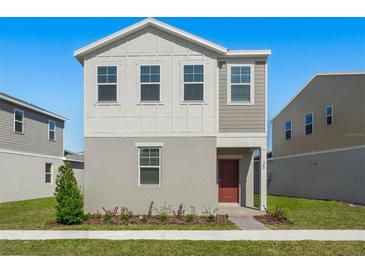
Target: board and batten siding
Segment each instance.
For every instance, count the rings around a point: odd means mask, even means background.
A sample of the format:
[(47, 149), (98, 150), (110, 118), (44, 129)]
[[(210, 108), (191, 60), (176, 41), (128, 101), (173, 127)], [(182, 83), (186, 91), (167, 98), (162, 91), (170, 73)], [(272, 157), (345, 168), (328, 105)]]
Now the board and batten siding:
[[(322, 75), (316, 76), (278, 116), (272, 121), (273, 135), (273, 156), (278, 157), (327, 150), (360, 146), (365, 145), (365, 74), (347, 74), (343, 75)], [(313, 134), (309, 135), (305, 135), (304, 128), (304, 115), (313, 111)], [(326, 106), (333, 105), (334, 109), (333, 125), (326, 125)], [(284, 130), (285, 120), (292, 120), (292, 140), (286, 140)]]
[[(40, 113), (34, 111), (0, 99), (0, 149), (21, 152), (63, 157), (63, 138), (64, 122)], [(24, 111), (24, 134), (16, 133), (14, 131), (14, 108)], [(56, 123), (56, 140), (52, 141), (48, 139), (48, 121), (53, 119)]]
[[(231, 60), (223, 61), (219, 61), (219, 132), (240, 132), (244, 133), (253, 132), (265, 132), (266, 129), (265, 124), (266, 121), (265, 116), (265, 100), (266, 96), (265, 92), (266, 88), (266, 82), (265, 78), (266, 68), (266, 61), (264, 60), (240, 59), (242, 60), (229, 61)], [(228, 105), (227, 102), (227, 65), (230, 64), (253, 64), (254, 68), (254, 105)]]

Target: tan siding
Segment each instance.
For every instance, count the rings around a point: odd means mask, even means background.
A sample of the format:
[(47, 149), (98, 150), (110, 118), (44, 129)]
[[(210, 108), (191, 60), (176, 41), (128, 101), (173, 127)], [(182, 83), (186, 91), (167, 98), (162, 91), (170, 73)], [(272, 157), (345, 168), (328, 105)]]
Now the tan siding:
[[(325, 150), (355, 146), (364, 145), (365, 141), (365, 74), (359, 75), (326, 75), (318, 76), (311, 81), (304, 89), (278, 116), (273, 122), (273, 156), (276, 157)], [(304, 115), (312, 111), (314, 114), (313, 135), (304, 135)], [(293, 120), (293, 136), (292, 140), (285, 140), (284, 135), (284, 124), (286, 120)], [(325, 114), (325, 107), (332, 104), (334, 105), (334, 123), (331, 125), (326, 125)]]
[(245, 62), (254, 62), (254, 104), (250, 105), (236, 106), (227, 104), (227, 64), (230, 61), (221, 63), (219, 70), (219, 132), (265, 132), (265, 61), (256, 62), (253, 60), (242, 60)]
[[(64, 122), (33, 111), (19, 106), (14, 105), (5, 101), (0, 100), (0, 149), (12, 150), (24, 152), (42, 154), (56, 156), (63, 156), (63, 134)], [(19, 134), (14, 132), (14, 108), (24, 111), (24, 134)], [(56, 141), (52, 141), (48, 140), (48, 120), (52, 120), (56, 121)]]

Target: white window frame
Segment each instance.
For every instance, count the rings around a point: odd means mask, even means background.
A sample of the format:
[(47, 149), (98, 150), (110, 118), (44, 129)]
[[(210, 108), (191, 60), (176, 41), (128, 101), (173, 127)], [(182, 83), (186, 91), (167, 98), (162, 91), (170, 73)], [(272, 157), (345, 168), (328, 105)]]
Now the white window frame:
[[(119, 104), (119, 91), (118, 93), (119, 85), (119, 69), (118, 65), (114, 64), (100, 64), (96, 66), (96, 103), (101, 105), (104, 104)], [(116, 67), (116, 83), (100, 83), (98, 81), (98, 68), (100, 67)], [(112, 85), (110, 84), (114, 85), (115, 84), (116, 86), (116, 100), (114, 101), (99, 101), (99, 85)]]
[[(314, 132), (314, 113), (312, 112), (308, 112), (310, 113), (306, 113), (304, 116), (304, 135), (312, 135)], [(312, 126), (312, 130), (311, 134), (306, 134), (306, 126), (311, 124)], [(312, 116), (312, 123), (306, 123), (306, 116), (308, 115), (311, 114)]]
[[(24, 134), (24, 111), (20, 110), (21, 109), (14, 108), (14, 114), (13, 112), (14, 117), (13, 126), (14, 133), (20, 134)], [(18, 111), (22, 113), (22, 121), (17, 121), (16, 118), (16, 111)], [(22, 131), (20, 132), (16, 131), (16, 122), (20, 122), (22, 125)]]
[[(54, 175), (53, 177), (54, 171), (54, 167), (53, 163), (50, 163), (49, 162), (45, 163), (45, 185), (46, 184), (53, 184), (53, 179)], [(51, 177), (51, 182), (47, 182), (46, 179), (47, 176), (46, 175), (49, 175), (50, 173)], [(49, 173), (47, 171), (47, 165), (50, 164), (51, 166), (51, 172)]]
[[(138, 74), (137, 72), (138, 78), (138, 89), (136, 90), (139, 90), (138, 96), (138, 100), (137, 104), (140, 105), (146, 104), (147, 105), (162, 104), (162, 77), (161, 68), (162, 68), (161, 64), (157, 63), (142, 63), (137, 66), (138, 68)], [(141, 82), (141, 67), (143, 67), (144, 66), (159, 66), (160, 70), (160, 81), (158, 82)], [(159, 84), (159, 100), (157, 101), (142, 101), (141, 98), (142, 88), (142, 84), (146, 85), (151, 84)]]
[[(254, 68), (255, 68), (254, 64), (227, 64), (227, 105), (254, 105), (255, 101), (254, 94), (254, 90), (255, 84), (254, 79), (255, 75)], [(250, 67), (250, 71), (251, 73), (250, 77), (251, 81), (250, 84), (244, 83), (231, 83), (231, 68), (233, 67)], [(231, 85), (249, 85), (250, 87), (250, 101), (245, 102), (243, 101), (232, 101), (231, 98)]]
[[(181, 73), (182, 85), (181, 100), (181, 104), (196, 104), (200, 105), (201, 104), (205, 104), (206, 100), (206, 87), (205, 83), (206, 79), (206, 67), (205, 69), (206, 64), (204, 63), (196, 62), (198, 63), (193, 62), (195, 63), (181, 63)], [(197, 65), (202, 65), (203, 67), (203, 81), (201, 82), (185, 82), (184, 75), (184, 67), (187, 66), (199, 66)], [(185, 83), (188, 84), (203, 84), (203, 99), (201, 100), (185, 100)]]
[[(293, 123), (292, 120), (286, 120), (284, 126), (284, 136), (285, 140), (291, 140), (293, 136), (293, 129), (292, 131), (293, 127)], [(286, 134), (289, 130), (291, 132), (290, 137), (289, 139), (286, 138)], [(290, 122), (290, 128), (288, 131), (286, 128), (286, 123), (289, 122)]]
[[(333, 104), (326, 106), (325, 115), (325, 119), (326, 117), (325, 121), (327, 126), (333, 125), (334, 123), (334, 108)], [(331, 107), (331, 115), (328, 115), (327, 112), (327, 108), (328, 108)], [(327, 118), (330, 117), (331, 117), (331, 124), (328, 124), (327, 122)]]
[[(56, 141), (56, 121), (54, 120), (49, 120), (48, 123), (48, 140), (52, 141)], [(54, 133), (54, 139), (50, 139), (50, 132), (53, 131)], [(54, 124), (54, 130), (51, 130), (50, 125), (51, 122), (55, 123)]]
[[(149, 144), (138, 144), (136, 143), (137, 148), (138, 152), (138, 187), (160, 187), (161, 185), (161, 149), (163, 145), (154, 145), (153, 143)], [(140, 152), (142, 148), (148, 148), (159, 149), (159, 165), (157, 166), (141, 166), (140, 161)], [(159, 168), (159, 183), (157, 184), (141, 184), (141, 168)]]

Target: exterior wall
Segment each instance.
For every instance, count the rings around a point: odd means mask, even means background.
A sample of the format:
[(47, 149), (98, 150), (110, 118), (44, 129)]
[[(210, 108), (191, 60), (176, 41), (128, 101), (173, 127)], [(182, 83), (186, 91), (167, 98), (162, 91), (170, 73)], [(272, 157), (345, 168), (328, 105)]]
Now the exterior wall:
[[(340, 148), (365, 145), (365, 103), (365, 74), (356, 74), (354, 75), (321, 75), (314, 78), (303, 90), (273, 121), (273, 156), (276, 157)], [(305, 135), (304, 130), (304, 115), (310, 112), (314, 112), (313, 134), (309, 135)], [(292, 120), (293, 125), (292, 140), (285, 140), (284, 129), (286, 120)], [(332, 125), (326, 125), (326, 121), (325, 110), (328, 105), (334, 105), (334, 116)]]
[[(38, 198), (53, 196), (57, 171), (59, 166), (63, 164), (62, 159), (37, 157), (6, 153), (0, 152), (0, 179), (1, 185), (0, 198), (0, 202), (6, 202)], [(52, 184), (45, 184), (45, 163), (53, 163), (54, 173)]]
[(365, 148), (356, 149), (325, 153), (296, 157), (290, 157), (279, 159), (268, 160), (268, 194), (291, 196), (307, 198), (338, 200), (352, 203), (365, 204)]
[(70, 164), (74, 173), (76, 179), (83, 193), (84, 183), (83, 185), (84, 175), (84, 163), (80, 162), (68, 161)]
[[(155, 201), (155, 206), (159, 207), (165, 203), (176, 208), (181, 202), (188, 209), (192, 206), (196, 206), (197, 214), (201, 212), (204, 206), (215, 208), (217, 204), (218, 194), (216, 180), (216, 150), (215, 137), (162, 137), (160, 138), (85, 138), (85, 183), (84, 187), (85, 199), (85, 211), (90, 212), (100, 211), (104, 207), (109, 209), (119, 206), (125, 206), (135, 213), (147, 213), (150, 201)], [(161, 186), (138, 186), (138, 149), (135, 144), (137, 142), (163, 142), (165, 146), (161, 147)]]
[[(180, 135), (185, 133), (205, 135), (205, 136), (214, 135), (216, 131), (216, 123), (215, 118), (216, 106), (215, 102), (217, 65), (216, 58), (212, 52), (154, 28), (149, 27), (100, 50), (90, 56), (84, 61), (85, 109), (85, 137), (97, 137), (112, 136), (116, 137), (136, 135), (140, 136), (144, 134), (150, 136), (155, 133), (169, 135)], [(140, 64), (155, 64), (160, 65), (161, 83), (160, 87), (161, 103), (150, 103), (140, 104), (139, 99), (140, 88), (139, 79), (139, 68)], [(204, 92), (205, 100), (201, 103), (183, 103), (183, 64), (204, 64)], [(118, 72), (118, 104), (97, 104), (97, 67), (102, 65), (116, 65)]]
[[(10, 103), (6, 101), (0, 100), (0, 149), (40, 154), (63, 157), (63, 138), (64, 122), (40, 113)], [(24, 134), (14, 133), (14, 108), (24, 111)], [(56, 140), (52, 141), (48, 140), (48, 121), (53, 119), (56, 123)]]
[[(244, 59), (238, 60), (228, 60), (219, 62), (219, 132), (266, 132), (266, 113), (265, 109), (266, 91), (266, 60)], [(253, 82), (254, 90), (254, 105), (227, 105), (227, 65), (232, 64), (252, 64), (254, 67), (254, 78)]]

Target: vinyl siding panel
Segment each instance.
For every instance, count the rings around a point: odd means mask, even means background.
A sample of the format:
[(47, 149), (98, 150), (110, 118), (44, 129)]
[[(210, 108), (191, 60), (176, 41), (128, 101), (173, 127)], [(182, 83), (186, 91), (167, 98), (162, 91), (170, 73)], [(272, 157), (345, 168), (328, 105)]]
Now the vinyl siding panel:
[[(266, 78), (265, 71), (266, 61), (261, 61), (255, 62), (255, 60), (241, 60), (242, 64), (254, 64), (254, 105), (228, 105), (227, 102), (227, 65), (231, 63), (231, 61), (220, 62), (219, 71), (219, 132), (265, 132), (265, 121), (266, 123), (265, 114), (265, 76)], [(235, 60), (236, 64), (240, 62)]]
[[(40, 154), (63, 157), (63, 138), (64, 122), (40, 113), (13, 104), (6, 101), (0, 100), (0, 149), (19, 151), (23, 152)], [(14, 108), (24, 111), (24, 134), (14, 133)], [(48, 140), (48, 121), (53, 119), (56, 123), (56, 141), (52, 141)]]
[[(275, 157), (305, 153), (311, 152), (356, 146), (365, 145), (365, 74), (358, 74), (356, 75), (324, 75), (315, 77), (301, 92), (276, 118), (273, 122), (273, 156)], [(314, 112), (313, 135), (304, 135), (304, 115), (310, 112)], [(286, 120), (292, 120), (293, 125), (292, 140), (285, 140), (284, 135), (284, 124)], [(327, 125), (326, 122), (325, 110), (328, 105), (334, 105), (334, 116), (332, 125)]]

